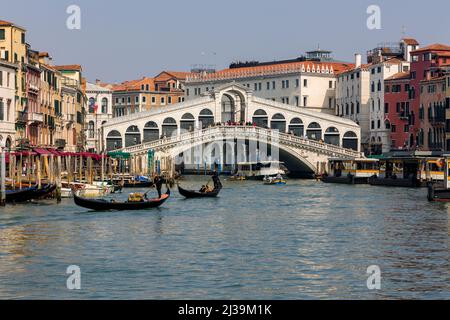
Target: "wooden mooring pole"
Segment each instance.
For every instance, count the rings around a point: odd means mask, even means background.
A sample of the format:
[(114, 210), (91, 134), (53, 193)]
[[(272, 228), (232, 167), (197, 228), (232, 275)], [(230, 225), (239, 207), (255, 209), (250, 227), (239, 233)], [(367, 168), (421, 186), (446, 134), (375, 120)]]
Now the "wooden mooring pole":
[(5, 187), (6, 179), (6, 155), (3, 141), (1, 141), (0, 148), (0, 199), (0, 206), (5, 206), (6, 202), (6, 185)]

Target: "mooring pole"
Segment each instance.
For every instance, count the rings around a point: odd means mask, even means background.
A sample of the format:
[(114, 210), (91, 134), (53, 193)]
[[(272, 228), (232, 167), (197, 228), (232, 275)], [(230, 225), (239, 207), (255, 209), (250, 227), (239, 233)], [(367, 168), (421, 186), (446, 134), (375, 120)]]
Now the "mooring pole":
[(57, 203), (60, 203), (61, 201), (61, 187), (62, 189), (61, 176), (62, 171), (61, 168), (61, 156), (58, 155), (57, 158), (57, 167), (56, 186), (56, 195)]
[(3, 141), (0, 141), (0, 167), (1, 165), (0, 172), (0, 206), (5, 206), (6, 202), (6, 190), (5, 186), (6, 174), (6, 161), (4, 143)]

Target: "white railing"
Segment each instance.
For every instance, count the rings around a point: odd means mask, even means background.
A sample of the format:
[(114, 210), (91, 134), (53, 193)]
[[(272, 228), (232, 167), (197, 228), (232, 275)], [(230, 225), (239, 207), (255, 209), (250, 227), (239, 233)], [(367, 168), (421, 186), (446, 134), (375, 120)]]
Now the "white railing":
[(124, 148), (120, 150), (129, 153), (140, 153), (152, 149), (173, 148), (181, 145), (192, 144), (202, 141), (206, 142), (216, 140), (230, 138), (256, 138), (259, 140), (276, 142), (280, 145), (288, 145), (296, 148), (305, 149), (328, 154), (335, 156), (342, 156), (356, 158), (362, 157), (362, 153), (351, 149), (347, 149), (342, 147), (300, 137), (289, 134), (283, 133), (273, 130), (250, 126), (218, 126), (192, 132), (184, 133), (179, 135), (161, 139), (158, 140)]

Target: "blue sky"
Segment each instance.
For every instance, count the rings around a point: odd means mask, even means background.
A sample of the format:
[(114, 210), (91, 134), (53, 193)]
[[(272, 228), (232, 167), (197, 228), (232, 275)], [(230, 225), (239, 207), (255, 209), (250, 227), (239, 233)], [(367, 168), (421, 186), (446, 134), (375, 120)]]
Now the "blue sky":
[[(0, 0), (1, 19), (14, 22), (28, 29), (27, 41), (37, 50), (50, 52), (56, 64), (82, 64), (85, 76), (91, 81), (97, 79), (114, 82), (154, 75), (163, 70), (188, 71), (193, 64), (213, 64), (219, 69), (227, 67), (234, 60), (257, 60), (261, 61), (296, 57), (308, 50), (319, 47), (334, 51), (335, 58), (352, 62), (355, 52), (364, 53), (381, 42), (398, 41), (402, 36), (402, 27), (406, 26), (406, 36), (414, 37), (423, 45), (439, 42), (450, 44), (450, 2), (446, 0), (429, 0), (418, 5), (416, 1), (396, 0), (299, 1), (287, 0), (258, 1), (248, 0), (194, 0), (148, 1), (130, 0), (124, 1), (108, 0), (18, 0), (10, 1)], [(366, 27), (367, 7), (373, 3), (381, 7), (382, 30), (370, 30)], [(66, 9), (71, 3), (81, 7), (81, 30), (67, 30), (66, 25)]]

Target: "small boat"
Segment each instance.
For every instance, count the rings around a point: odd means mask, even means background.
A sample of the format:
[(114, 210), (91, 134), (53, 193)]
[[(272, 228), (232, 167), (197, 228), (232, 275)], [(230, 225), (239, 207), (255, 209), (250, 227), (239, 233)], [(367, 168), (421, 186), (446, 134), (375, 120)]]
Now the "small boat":
[(265, 177), (264, 180), (264, 184), (267, 185), (286, 185), (286, 180), (279, 176), (275, 177)]
[(56, 190), (57, 186), (54, 184), (47, 184), (36, 190), (34, 194), (33, 199), (41, 199), (46, 197), (50, 195)]
[(246, 179), (245, 175), (241, 174), (237, 174), (235, 175), (234, 175), (229, 178), (228, 177), (228, 181), (245, 181)]
[(210, 198), (217, 197), (220, 191), (221, 191), (221, 188), (222, 187), (213, 189), (211, 192), (203, 192), (191, 190), (188, 190), (184, 189), (178, 185), (178, 189), (180, 194), (186, 198)]
[(428, 193), (427, 195), (428, 201), (433, 202), (450, 202), (450, 191), (449, 189), (436, 187), (437, 186), (433, 183), (429, 183), (428, 186)]
[(25, 188), (17, 190), (6, 190), (6, 202), (13, 203), (25, 202), (33, 199), (37, 190), (37, 186), (32, 186), (34, 187)]
[(81, 207), (97, 211), (106, 211), (113, 210), (117, 211), (132, 210), (141, 210), (159, 207), (170, 197), (170, 189), (167, 189), (167, 192), (157, 199), (144, 199), (141, 201), (129, 201), (119, 202), (114, 200), (98, 199), (89, 199), (83, 198), (78, 195), (78, 191), (73, 192), (73, 195), (75, 204)]

